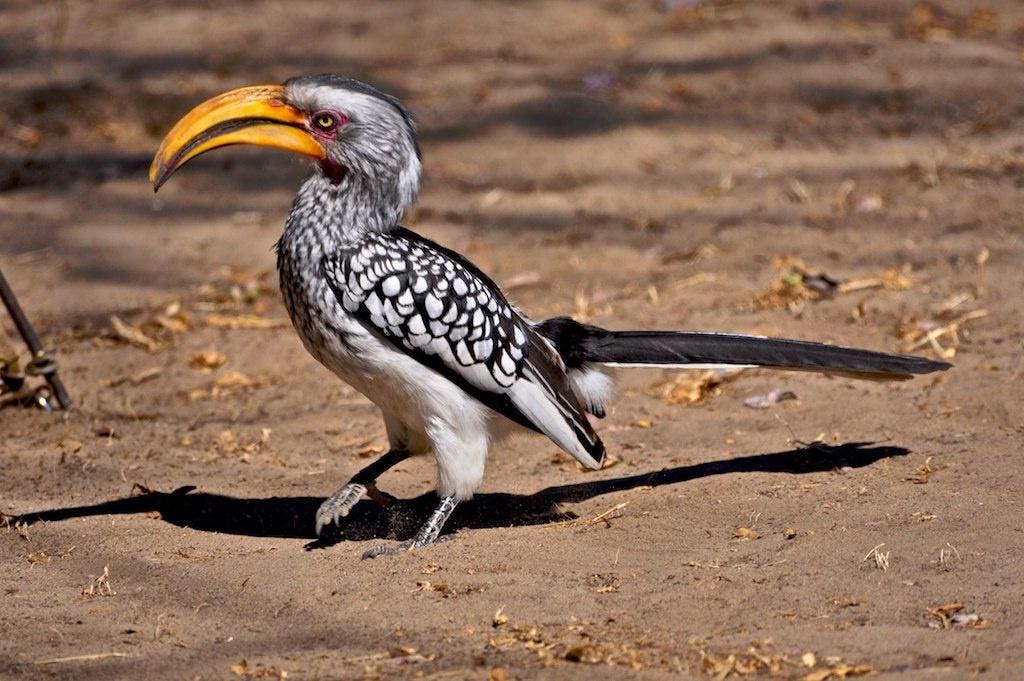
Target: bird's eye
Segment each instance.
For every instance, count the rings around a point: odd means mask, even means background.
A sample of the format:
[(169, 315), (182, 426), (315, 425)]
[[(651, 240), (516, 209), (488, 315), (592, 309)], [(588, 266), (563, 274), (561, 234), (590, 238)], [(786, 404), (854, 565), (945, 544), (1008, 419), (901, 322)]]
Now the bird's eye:
[(318, 113), (314, 118), (315, 125), (320, 129), (326, 131), (333, 129), (336, 125), (337, 122), (335, 116), (329, 113)]

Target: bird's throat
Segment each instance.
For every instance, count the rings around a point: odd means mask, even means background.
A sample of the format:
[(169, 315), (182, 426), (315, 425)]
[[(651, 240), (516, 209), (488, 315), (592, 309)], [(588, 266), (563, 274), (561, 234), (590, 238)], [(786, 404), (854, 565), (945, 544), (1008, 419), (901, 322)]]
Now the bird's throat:
[(340, 177), (332, 177), (326, 170), (315, 173), (304, 182), (297, 195), (284, 232), (282, 244), (316, 245), (317, 257), (354, 244), (367, 234), (391, 231), (397, 225), (405, 208), (393, 193), (381, 193), (378, 186), (364, 181), (359, 172), (341, 166)]
[(326, 158), (320, 161), (320, 169), (325, 178), (335, 185), (339, 185), (344, 179), (347, 171), (345, 167), (341, 164), (328, 158)]

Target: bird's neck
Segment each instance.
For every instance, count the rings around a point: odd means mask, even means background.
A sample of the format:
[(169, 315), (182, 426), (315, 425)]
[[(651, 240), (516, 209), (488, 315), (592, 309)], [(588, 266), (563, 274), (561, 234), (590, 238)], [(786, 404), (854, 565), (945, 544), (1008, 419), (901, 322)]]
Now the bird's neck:
[(332, 179), (320, 173), (314, 174), (304, 182), (297, 195), (287, 222), (282, 242), (296, 240), (315, 243), (321, 253), (330, 253), (357, 242), (367, 234), (386, 232), (394, 229), (415, 197), (416, 188), (405, 187), (398, 183), (379, 182), (357, 172), (346, 172), (338, 179)]

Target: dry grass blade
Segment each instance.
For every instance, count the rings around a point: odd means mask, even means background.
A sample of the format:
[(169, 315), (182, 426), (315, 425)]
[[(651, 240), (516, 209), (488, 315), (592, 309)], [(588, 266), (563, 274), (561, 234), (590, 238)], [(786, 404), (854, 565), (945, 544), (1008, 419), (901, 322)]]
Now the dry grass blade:
[(875, 288), (884, 288), (891, 291), (908, 290), (912, 285), (912, 281), (903, 268), (891, 268), (880, 276), (850, 280), (839, 284), (837, 289), (839, 293), (848, 293)]
[(141, 329), (126, 322), (115, 315), (110, 316), (110, 323), (113, 334), (115, 338), (124, 342), (144, 348), (148, 351), (152, 352), (159, 348), (159, 343), (145, 334)]
[(287, 320), (262, 317), (254, 315), (233, 315), (209, 314), (204, 319), (204, 323), (208, 326), (216, 328), (243, 329), (270, 329), (285, 328), (290, 324)]
[(714, 282), (718, 280), (718, 278), (715, 274), (707, 272), (700, 272), (674, 283), (672, 286), (673, 289), (678, 290), (687, 288), (704, 283)]
[(914, 476), (910, 476), (905, 478), (906, 481), (916, 484), (927, 484), (931, 477), (940, 467), (936, 467), (932, 465), (932, 461), (933, 457), (928, 456), (920, 467), (916, 471)]
[(604, 520), (613, 513), (620, 511), (631, 503), (627, 501), (618, 504), (607, 510), (597, 515), (586, 522), (587, 525), (591, 525)]
[(114, 658), (123, 658), (132, 657), (131, 654), (123, 652), (106, 652), (102, 653), (85, 654), (46, 659), (35, 661), (34, 664), (39, 665), (45, 665), (84, 661), (90, 661)]
[(507, 291), (531, 286), (540, 284), (543, 280), (539, 272), (530, 271), (515, 275), (507, 279), (504, 283), (503, 289)]
[(602, 521), (607, 525), (609, 525), (610, 516), (628, 506), (630, 502), (626, 501), (618, 504), (588, 519), (578, 518), (573, 518), (552, 524), (548, 527), (567, 527), (590, 526)]
[(872, 673), (873, 669), (866, 665), (850, 665), (841, 663), (829, 668), (812, 671), (803, 677), (803, 681), (825, 681), (845, 679), (851, 677), (866, 675)]
[(93, 581), (82, 588), (82, 596), (86, 598), (91, 598), (97, 596), (112, 596), (116, 595), (112, 588), (109, 578), (109, 566), (104, 566), (102, 574), (94, 578)]
[(869, 559), (873, 559), (873, 563), (875, 567), (884, 571), (887, 571), (889, 567), (889, 558), (891, 552), (887, 551), (883, 553), (881, 550), (885, 545), (885, 543), (881, 543), (869, 551), (861, 561), (866, 563)]
[(116, 378), (108, 379), (101, 382), (104, 387), (117, 387), (126, 383), (134, 385), (139, 385), (145, 382), (160, 376), (163, 372), (162, 367), (150, 367), (130, 375), (123, 375)]
[(940, 549), (939, 563), (941, 568), (949, 570), (953, 569), (953, 562), (962, 560), (961, 554), (957, 548), (948, 542), (947, 542), (945, 547)]

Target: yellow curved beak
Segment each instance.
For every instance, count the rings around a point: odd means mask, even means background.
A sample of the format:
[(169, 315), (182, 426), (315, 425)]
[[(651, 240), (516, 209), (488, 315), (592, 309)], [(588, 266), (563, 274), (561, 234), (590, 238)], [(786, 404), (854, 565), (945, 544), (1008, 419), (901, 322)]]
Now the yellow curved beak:
[(178, 169), (194, 157), (213, 149), (234, 144), (249, 144), (281, 149), (320, 159), (326, 156), (324, 148), (306, 128), (307, 115), (284, 102), (282, 86), (264, 85), (236, 89), (214, 97), (197, 106), (177, 122), (162, 142), (151, 165), (149, 175), (155, 191)]

